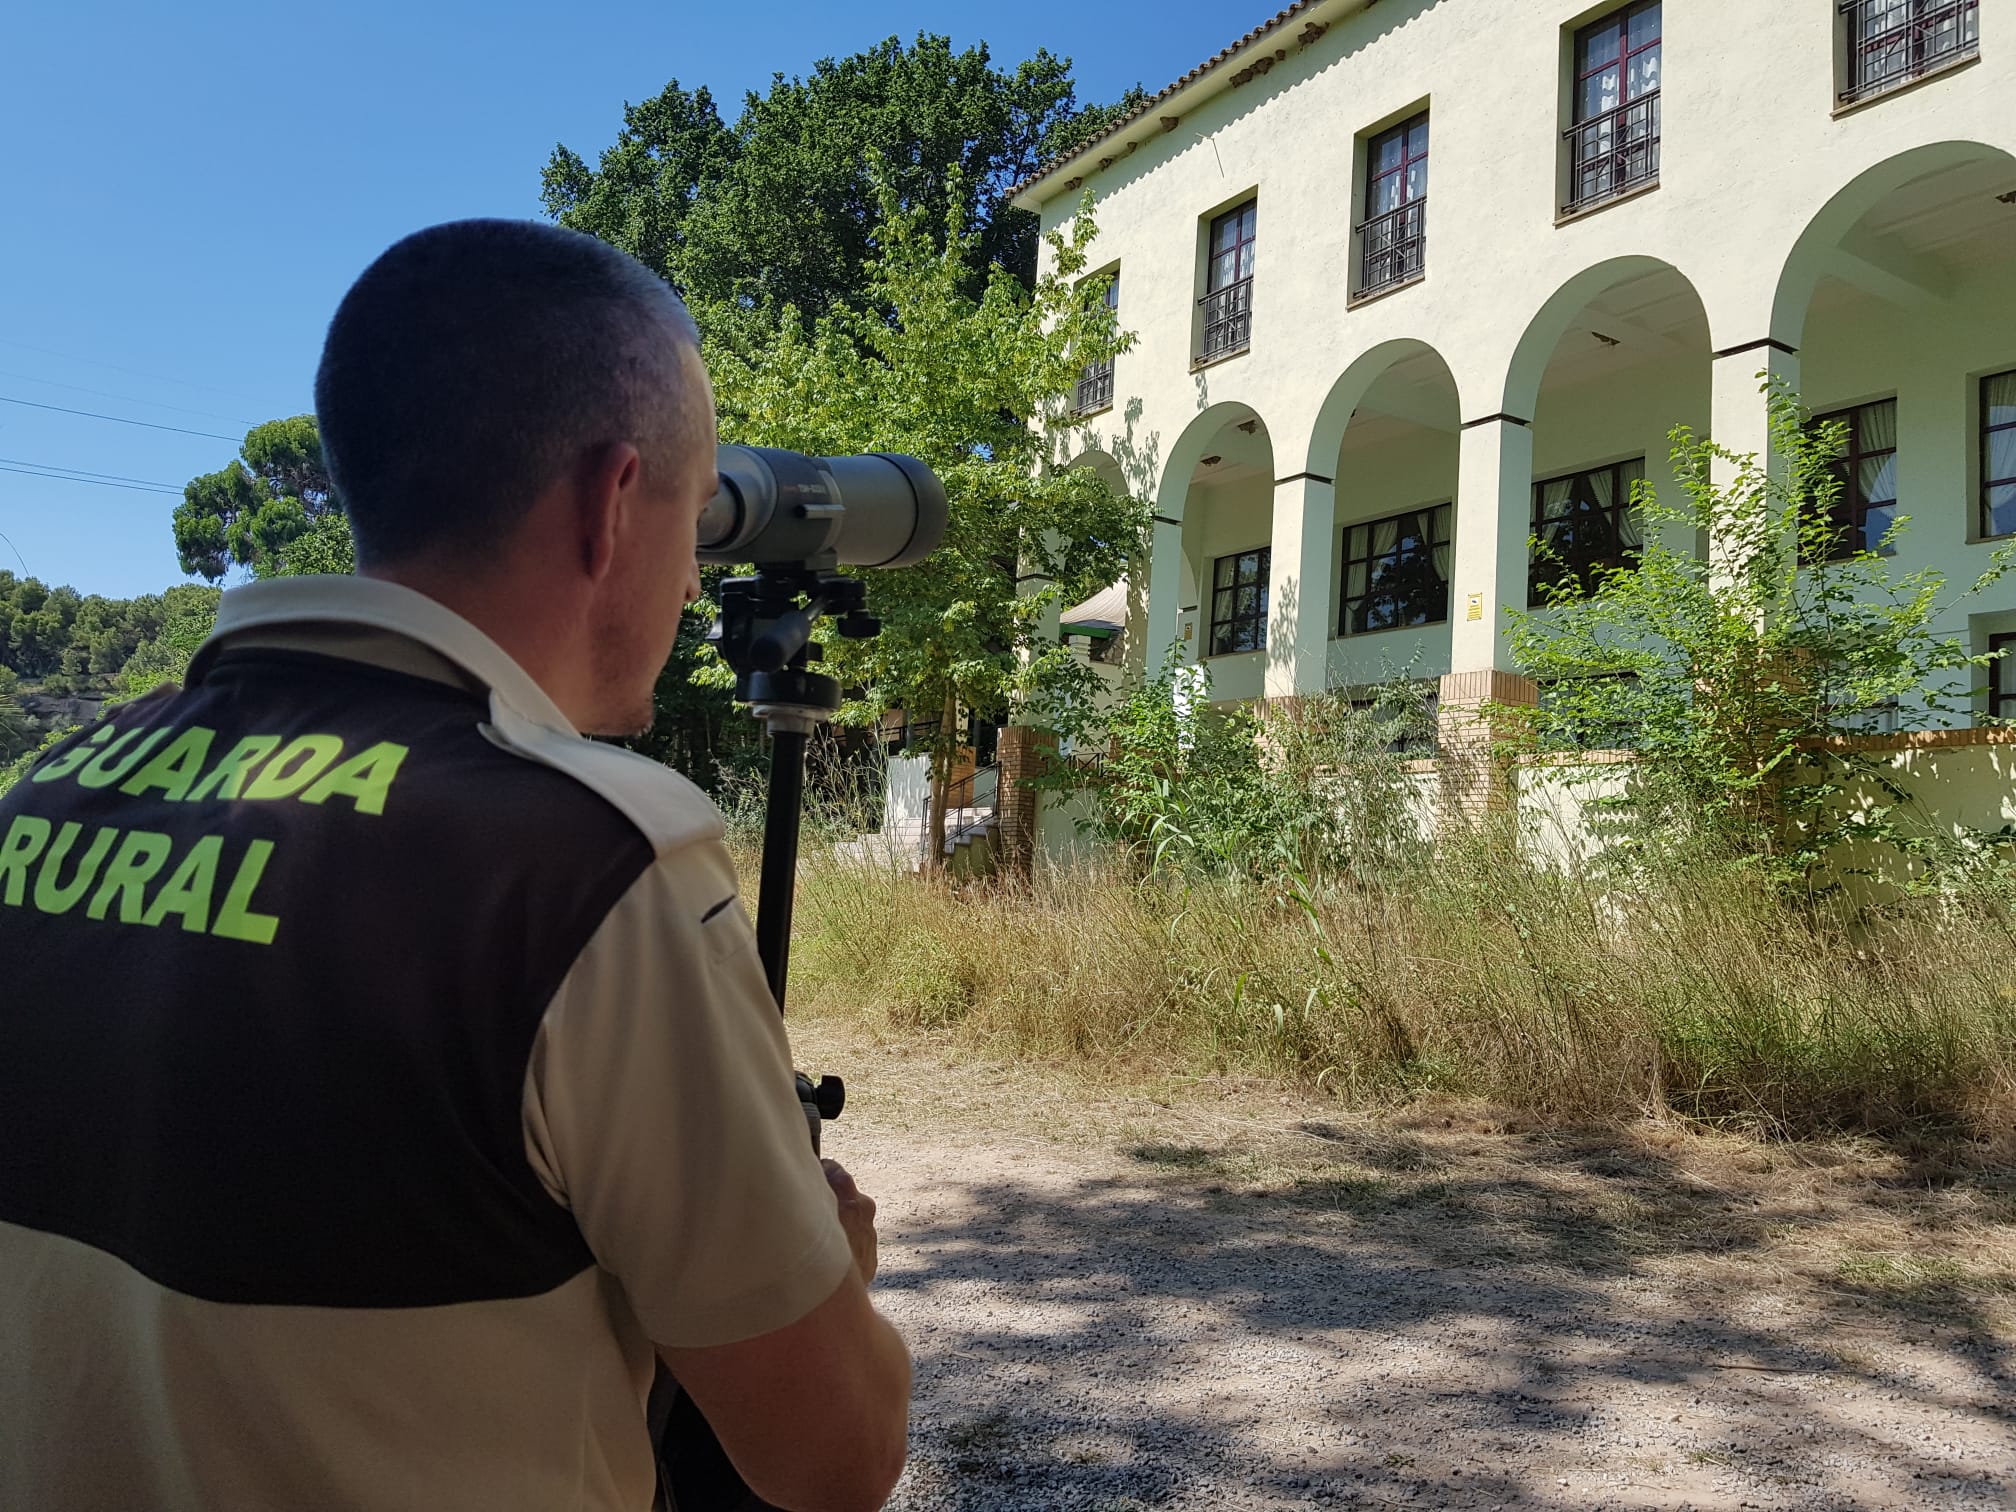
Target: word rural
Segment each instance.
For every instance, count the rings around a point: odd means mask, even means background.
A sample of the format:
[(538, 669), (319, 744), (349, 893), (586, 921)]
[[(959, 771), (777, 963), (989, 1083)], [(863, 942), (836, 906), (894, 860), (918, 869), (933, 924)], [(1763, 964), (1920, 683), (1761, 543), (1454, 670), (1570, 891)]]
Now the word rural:
[[(0, 905), (62, 916), (81, 906), (87, 919), (154, 928), (171, 923), (185, 931), (261, 945), (273, 943), (281, 921), (256, 909), (257, 893), (276, 849), (269, 839), (231, 843), (221, 834), (183, 840), (145, 828), (95, 827), (18, 812), (0, 840)], [(156, 803), (289, 800), (314, 805), (344, 800), (359, 814), (381, 815), (408, 748), (385, 741), (353, 753), (333, 734), (251, 735), (226, 743), (209, 727), (118, 730), (108, 723), (35, 770), (23, 786), (32, 802), (34, 785), (68, 783)]]

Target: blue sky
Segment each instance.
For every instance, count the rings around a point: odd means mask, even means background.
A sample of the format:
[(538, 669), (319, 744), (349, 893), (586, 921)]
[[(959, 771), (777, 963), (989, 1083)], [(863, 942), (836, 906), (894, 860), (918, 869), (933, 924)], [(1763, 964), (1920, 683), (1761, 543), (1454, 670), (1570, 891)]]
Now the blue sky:
[[(1044, 47), (1075, 59), (1082, 99), (1109, 99), (1136, 81), (1158, 89), (1278, 7), (1266, 0), (1242, 10), (1190, 0), (1121, 0), (1088, 33), (1082, 2), (1033, 0), (997, 7), (897, 3), (724, 5), (353, 0), (345, 5), (283, 6), (201, 0), (180, 6), (70, 2), (7, 7), (0, 31), (0, 341), (0, 536), (0, 566), (116, 597), (157, 590), (179, 579), (168, 521), (176, 496), (22, 475), (23, 462), (172, 487), (226, 463), (248, 424), (307, 410), (322, 328), (348, 282), (384, 245), (422, 224), (469, 215), (538, 215), (538, 170), (560, 140), (593, 161), (618, 128), (622, 103), (653, 95), (671, 78), (712, 87), (727, 109), (748, 89), (892, 34), (945, 31), (961, 46), (984, 39), (1004, 65)], [(179, 429), (144, 429), (32, 406), (101, 412)]]

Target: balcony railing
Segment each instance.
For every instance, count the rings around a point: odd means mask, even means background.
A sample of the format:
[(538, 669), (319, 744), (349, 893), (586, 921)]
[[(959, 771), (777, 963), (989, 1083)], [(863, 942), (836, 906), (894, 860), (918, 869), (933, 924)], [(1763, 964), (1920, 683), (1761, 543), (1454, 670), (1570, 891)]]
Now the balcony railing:
[(1846, 87), (1839, 96), (1839, 103), (1850, 104), (1896, 88), (1943, 66), (1979, 53), (1979, 0), (1841, 0), (1847, 47)]
[(1078, 382), (1073, 412), (1081, 416), (1092, 414), (1112, 406), (1114, 390), (1114, 362), (1110, 360), (1087, 367)]
[(1250, 277), (1206, 294), (1200, 302), (1203, 315), (1202, 339), (1197, 361), (1201, 363), (1246, 350), (1250, 347), (1252, 281)]
[(1563, 213), (1586, 209), (1657, 181), (1659, 169), (1660, 96), (1656, 90), (1617, 108), (1572, 126), (1564, 135), (1569, 149), (1569, 197)]
[(1361, 270), (1358, 297), (1363, 298), (1408, 283), (1423, 275), (1425, 254), (1425, 196), (1401, 205), (1391, 211), (1363, 222), (1358, 228), (1361, 248)]

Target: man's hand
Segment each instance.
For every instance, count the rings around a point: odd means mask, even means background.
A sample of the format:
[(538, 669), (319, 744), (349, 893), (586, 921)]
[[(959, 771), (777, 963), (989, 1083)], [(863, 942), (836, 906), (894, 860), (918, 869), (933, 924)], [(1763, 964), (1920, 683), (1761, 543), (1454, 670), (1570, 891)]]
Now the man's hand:
[(738, 1472), (763, 1503), (789, 1512), (870, 1512), (883, 1506), (902, 1471), (906, 1455), (911, 1368), (907, 1350), (893, 1327), (874, 1310), (865, 1286), (877, 1267), (876, 1206), (836, 1162), (823, 1162), (856, 1263), (831, 1297), (804, 1318), (775, 1332), (733, 1344), (699, 1349), (660, 1349), (660, 1355), (703, 1413)]
[(872, 1284), (878, 1268), (878, 1238), (874, 1223), (877, 1206), (873, 1199), (860, 1191), (851, 1176), (837, 1161), (827, 1159), (822, 1161), (827, 1179), (836, 1196), (839, 1218), (850, 1244), (857, 1269), (864, 1285)]

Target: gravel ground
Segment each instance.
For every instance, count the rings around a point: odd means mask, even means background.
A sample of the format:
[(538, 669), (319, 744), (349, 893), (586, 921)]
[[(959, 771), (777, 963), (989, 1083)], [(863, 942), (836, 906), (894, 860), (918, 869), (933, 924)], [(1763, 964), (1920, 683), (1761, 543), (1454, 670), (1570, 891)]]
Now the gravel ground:
[(983, 1509), (1661, 1507), (2016, 1507), (2016, 1178), (2002, 1165), (1927, 1166), (1875, 1148), (1778, 1151), (1661, 1128), (1605, 1134), (1522, 1127), (1516, 1117), (1457, 1107), (1378, 1121), (1248, 1085), (1142, 1095), (869, 1042), (860, 1032), (818, 1021), (795, 1030), (803, 1061), (848, 1073), (855, 1103), (828, 1143), (882, 1205), (881, 1305), (910, 1338), (919, 1368), (911, 1466), (891, 1506), (901, 1512)]

